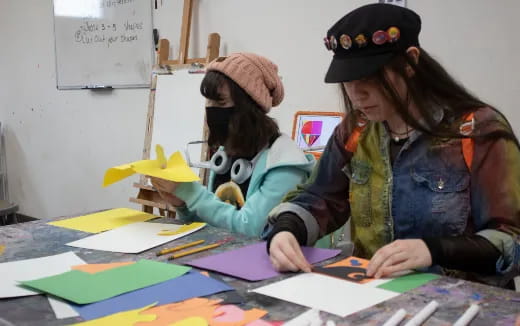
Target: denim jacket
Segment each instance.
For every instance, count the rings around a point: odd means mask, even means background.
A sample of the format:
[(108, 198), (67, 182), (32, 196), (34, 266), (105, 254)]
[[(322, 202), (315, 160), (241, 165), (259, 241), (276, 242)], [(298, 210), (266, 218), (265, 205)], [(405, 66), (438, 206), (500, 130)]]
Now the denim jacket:
[[(485, 237), (502, 253), (496, 267), (497, 275), (518, 275), (520, 267), (520, 150), (514, 142), (503, 139), (475, 141), (472, 165), (468, 167), (464, 159), (460, 139), (443, 139), (431, 137), (417, 131), (412, 134), (391, 164), (389, 150), (389, 136), (383, 123), (369, 122), (361, 134), (356, 149), (353, 153), (346, 150), (344, 145), (350, 134), (343, 123), (337, 127), (326, 148), (324, 154), (305, 185), (299, 187), (297, 196), (291, 195), (292, 199), (277, 206), (270, 214), (269, 222), (272, 226), (279, 215), (285, 212), (293, 212), (302, 219), (307, 230), (307, 244), (311, 245), (320, 237), (337, 229), (351, 217), (351, 238), (355, 245), (354, 255), (369, 258), (381, 247), (397, 239), (444, 237), (475, 234)], [(491, 108), (482, 108), (475, 111), (475, 135), (486, 134), (493, 130), (510, 127), (501, 115)]]

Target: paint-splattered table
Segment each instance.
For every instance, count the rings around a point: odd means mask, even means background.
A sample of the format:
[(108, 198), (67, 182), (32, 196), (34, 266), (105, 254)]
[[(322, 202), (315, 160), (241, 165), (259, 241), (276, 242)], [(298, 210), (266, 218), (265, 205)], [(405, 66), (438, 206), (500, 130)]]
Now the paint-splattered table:
[[(338, 325), (382, 325), (394, 312), (403, 307), (412, 315), (434, 299), (440, 303), (440, 307), (424, 325), (451, 325), (464, 311), (470, 302), (478, 302), (482, 310), (471, 325), (514, 325), (515, 316), (520, 314), (520, 293), (449, 278), (443, 277), (404, 294), (343, 319), (321, 312), (323, 321), (332, 320)], [(0, 262), (5, 262), (51, 255), (69, 251), (73, 251), (88, 263), (97, 263), (136, 260), (142, 258), (165, 261), (166, 257), (155, 257), (156, 249), (135, 255), (105, 252), (69, 247), (64, 244), (84, 237), (86, 233), (56, 227), (45, 224), (47, 221), (40, 220), (11, 226), (0, 227), (0, 244), (6, 244), (4, 252), (0, 257)], [(10, 299), (0, 299), (0, 326), (23, 325), (65, 325), (81, 321), (79, 318), (56, 320), (45, 296), (40, 295)], [(229, 277), (222, 277), (225, 281), (235, 288), (246, 300), (245, 308), (257, 307), (269, 311), (268, 320), (288, 320), (309, 309), (304, 307), (248, 292), (248, 291), (279, 279), (274, 279), (252, 283)], [(179, 244), (205, 238), (209, 242), (232, 236), (234, 240), (216, 249), (179, 259), (178, 263), (255, 242), (255, 240), (235, 234), (231, 235), (228, 231), (211, 227), (207, 227), (202, 230), (176, 241)], [(348, 249), (343, 247), (342, 258), (349, 255)], [(167, 223), (166, 219), (156, 221)]]

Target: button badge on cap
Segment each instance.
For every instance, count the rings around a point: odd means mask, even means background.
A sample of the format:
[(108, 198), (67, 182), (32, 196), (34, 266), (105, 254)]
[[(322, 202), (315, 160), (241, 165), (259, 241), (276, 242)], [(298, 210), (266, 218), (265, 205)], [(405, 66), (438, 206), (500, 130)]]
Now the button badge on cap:
[(340, 37), (339, 42), (342, 47), (346, 50), (350, 49), (352, 46), (352, 42), (351, 38), (347, 35), (346, 34), (342, 34)]
[(330, 45), (333, 51), (334, 50), (337, 48), (337, 41), (334, 35), (331, 35), (330, 38)]
[(359, 34), (355, 37), (355, 41), (359, 48), (365, 47), (367, 44), (367, 40), (364, 34)]
[(326, 37), (324, 37), (324, 44), (327, 50), (330, 50), (328, 51), (332, 50), (329, 39)]
[(400, 37), (400, 29), (394, 26), (392, 27), (391, 27), (387, 30), (388, 40), (391, 43), (398, 41)]
[(373, 33), (372, 39), (373, 43), (377, 45), (381, 45), (385, 44), (388, 40), (388, 36), (387, 32), (380, 30), (377, 31)]

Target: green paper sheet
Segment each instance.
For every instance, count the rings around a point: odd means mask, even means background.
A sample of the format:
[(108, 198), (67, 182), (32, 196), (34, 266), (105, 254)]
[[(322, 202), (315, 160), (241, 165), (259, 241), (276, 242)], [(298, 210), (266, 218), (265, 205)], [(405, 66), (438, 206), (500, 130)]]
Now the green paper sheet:
[(440, 275), (428, 273), (415, 273), (400, 277), (386, 283), (376, 286), (379, 288), (399, 293), (403, 293), (421, 286), (427, 283), (432, 280), (436, 279), (440, 277)]
[(76, 270), (71, 271), (53, 276), (30, 281), (21, 282), (21, 284), (65, 299), (80, 304), (87, 304), (107, 299), (122, 294), (169, 280), (181, 276), (187, 272), (192, 268), (178, 265), (164, 263), (148, 260), (141, 260), (136, 263), (92, 274)]

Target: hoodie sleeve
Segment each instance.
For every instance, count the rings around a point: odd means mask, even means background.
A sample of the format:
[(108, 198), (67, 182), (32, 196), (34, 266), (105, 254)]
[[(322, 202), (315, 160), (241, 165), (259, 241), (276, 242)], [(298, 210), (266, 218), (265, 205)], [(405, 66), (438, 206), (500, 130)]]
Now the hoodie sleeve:
[(297, 184), (304, 182), (307, 176), (307, 172), (297, 167), (291, 166), (281, 166), (270, 170), (266, 173), (259, 189), (247, 199), (244, 206), (239, 210), (234, 206), (221, 201), (216, 195), (197, 182), (185, 183), (181, 184), (176, 190), (175, 195), (185, 202), (186, 208), (181, 210), (181, 219), (184, 216), (190, 218), (196, 216), (198, 220), (206, 222), (214, 226), (228, 229), (234, 232), (240, 233), (251, 236), (259, 237), (263, 228), (266, 223), (268, 214), (271, 209), (281, 202), (286, 193), (295, 188)]

